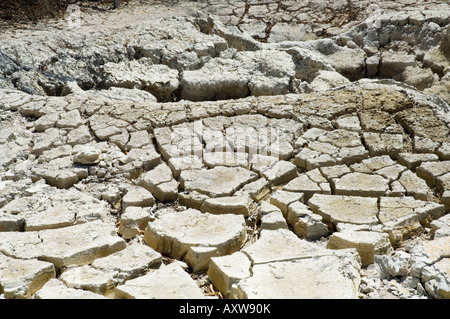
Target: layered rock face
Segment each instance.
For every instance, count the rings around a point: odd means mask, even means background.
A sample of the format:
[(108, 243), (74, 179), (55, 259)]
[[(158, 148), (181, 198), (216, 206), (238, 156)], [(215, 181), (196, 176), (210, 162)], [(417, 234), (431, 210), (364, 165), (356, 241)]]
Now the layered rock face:
[[(76, 28), (57, 21), (34, 31), (32, 26), (15, 34), (11, 29), (0, 36), (0, 297), (9, 298), (301, 298), (450, 298), (449, 250), (450, 246), (450, 87), (449, 14), (444, 5), (400, 1), (391, 7), (382, 0), (367, 17), (367, 10), (349, 3), (318, 1), (305, 6), (293, 1), (231, 1), (179, 2), (171, 8), (157, 2), (117, 11), (117, 23), (108, 29), (103, 26), (111, 17), (86, 11), (82, 22)], [(153, 19), (137, 19), (138, 13), (148, 18), (145, 10), (152, 10)]]

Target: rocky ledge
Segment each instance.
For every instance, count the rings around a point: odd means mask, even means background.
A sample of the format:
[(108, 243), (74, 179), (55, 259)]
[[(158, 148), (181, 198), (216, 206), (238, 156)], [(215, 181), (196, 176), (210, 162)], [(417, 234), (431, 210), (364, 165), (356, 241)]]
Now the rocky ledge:
[[(450, 15), (444, 3), (398, 1), (399, 8), (382, 1), (376, 4), (381, 14), (360, 20), (363, 10), (356, 11), (348, 1), (320, 2), (305, 7), (294, 1), (239, 1), (175, 2), (171, 8), (157, 2), (126, 7), (117, 13), (118, 24), (105, 29), (110, 13), (94, 14), (85, 7), (81, 25), (67, 26), (60, 22), (7, 31), (0, 36), (0, 296), (4, 298), (277, 298), (450, 298), (450, 65)], [(150, 8), (155, 18), (138, 21), (137, 14), (147, 17)]]

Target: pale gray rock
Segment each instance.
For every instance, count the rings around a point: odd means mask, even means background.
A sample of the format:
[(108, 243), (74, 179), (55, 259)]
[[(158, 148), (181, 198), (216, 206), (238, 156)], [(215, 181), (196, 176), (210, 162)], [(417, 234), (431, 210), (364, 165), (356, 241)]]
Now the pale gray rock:
[(431, 236), (434, 238), (438, 238), (443, 237), (450, 236), (450, 214), (447, 214), (440, 218), (431, 222), (430, 224), (431, 228)]
[(148, 91), (160, 101), (164, 101), (171, 100), (174, 91), (178, 89), (179, 84), (178, 75), (178, 71), (172, 69), (165, 65), (155, 64), (149, 58), (143, 58), (138, 60), (115, 63), (109, 62), (101, 67), (103, 87), (107, 89), (113, 87), (118, 87), (132, 89), (139, 89)]
[(361, 258), (362, 266), (372, 264), (376, 255), (381, 255), (390, 253), (393, 249), (389, 240), (388, 234), (374, 231), (344, 231), (342, 232), (336, 232), (331, 235), (327, 245), (327, 249), (340, 249), (355, 248), (358, 252)]
[(272, 50), (264, 50), (260, 51), (245, 51), (236, 53), (233, 59), (216, 58), (209, 61), (198, 70), (186, 71), (182, 73), (181, 88), (182, 86), (181, 98), (189, 100), (219, 100), (233, 98), (241, 98), (250, 94), (258, 96), (263, 95), (272, 95), (285, 94), (290, 92), (290, 77), (295, 76), (294, 64), (290, 55), (284, 52)]
[(287, 191), (280, 189), (282, 190), (278, 190), (271, 194), (270, 199), (270, 204), (271, 204), (279, 208), (285, 217), (287, 217), (288, 211), (288, 206), (292, 203), (298, 201), (304, 201), (304, 194), (302, 193), (293, 192)]
[(106, 90), (91, 90), (85, 91), (81, 94), (85, 94), (90, 97), (95, 98), (103, 98), (107, 100), (120, 101), (127, 101), (140, 102), (138, 103), (145, 102), (157, 102), (157, 98), (151, 93), (147, 91), (138, 88), (134, 88), (120, 87), (111, 86)]
[(420, 278), (424, 285), (425, 290), (434, 298), (440, 299), (444, 298), (449, 299), (450, 284), (448, 270), (448, 264), (449, 260), (447, 251), (448, 249), (449, 237), (442, 237), (416, 246), (410, 251), (411, 259), (411, 274), (416, 277)]
[(396, 245), (405, 239), (410, 237), (416, 232), (422, 229), (422, 224), (425, 224), (427, 219), (436, 219), (440, 217), (444, 214), (444, 206), (433, 202), (426, 202), (421, 200), (417, 200), (412, 197), (380, 197), (380, 209), (378, 217), (383, 225), (383, 230), (389, 234), (391, 242)]
[(124, 211), (129, 207), (135, 206), (140, 207), (148, 207), (152, 206), (155, 202), (155, 200), (153, 196), (149, 191), (142, 187), (138, 186), (131, 186), (127, 193), (125, 195), (122, 200), (122, 206)]
[(363, 224), (378, 224), (378, 209), (377, 198), (356, 196), (334, 195), (314, 194), (307, 204), (314, 213), (321, 215), (326, 222), (330, 222), (334, 224), (340, 223)]
[(439, 143), (432, 140), (431, 138), (422, 136), (414, 136), (413, 141), (413, 147), (415, 152), (418, 153), (435, 153), (439, 147)]
[(31, 214), (25, 218), (24, 225), (24, 231), (36, 231), (46, 229), (52, 229), (70, 226), (75, 224), (76, 218), (76, 213), (64, 204), (59, 203), (41, 212)]
[(162, 262), (162, 255), (148, 246), (136, 242), (132, 242), (125, 247), (124, 249), (105, 257), (96, 259), (91, 265), (93, 268), (108, 272), (114, 272), (114, 276), (113, 280), (115, 285), (120, 284), (126, 281), (140, 276), (152, 269), (159, 266)]
[(269, 169), (263, 172), (263, 176), (267, 179), (270, 184), (274, 185), (278, 185), (289, 181), (298, 176), (297, 169), (296, 165), (290, 162), (282, 160), (278, 162)]
[(217, 289), (226, 297), (231, 292), (232, 286), (240, 280), (251, 276), (251, 260), (247, 256), (247, 255), (241, 252), (237, 252), (230, 255), (216, 257), (212, 257), (207, 273), (208, 277)]
[(129, 150), (126, 156), (122, 161), (127, 164), (130, 163), (134, 163), (138, 166), (141, 166), (145, 171), (150, 170), (156, 166), (161, 163), (161, 157), (159, 153), (155, 149), (152, 145), (148, 145), (141, 148), (133, 148)]
[(315, 91), (326, 91), (337, 87), (346, 85), (350, 83), (349, 79), (337, 72), (333, 71), (320, 70), (318, 74), (310, 84), (310, 87)]
[(399, 153), (403, 150), (403, 138), (401, 134), (389, 134), (369, 132), (364, 132), (363, 136), (364, 140), (368, 147), (371, 156), (389, 155), (393, 158), (398, 158)]
[(313, 194), (318, 193), (323, 193), (322, 189), (319, 185), (319, 184), (310, 179), (306, 174), (303, 174), (298, 177), (295, 178), (285, 185), (285, 186), (281, 189), (286, 191), (302, 193), (304, 195), (304, 199), (302, 200), (306, 201), (310, 199)]
[(438, 177), (447, 173), (450, 171), (450, 161), (442, 161), (437, 162), (426, 162), (421, 164), (416, 170), (417, 175), (425, 180), (430, 187), (434, 187), (437, 182), (437, 177)]
[(224, 167), (218, 166), (208, 170), (192, 170), (182, 171), (180, 175), (180, 180), (181, 186), (187, 191), (197, 191), (212, 197), (223, 196), (227, 196), (231, 195), (244, 185), (257, 179), (257, 174), (246, 169), (238, 167)]
[(136, 131), (138, 132), (133, 132), (130, 134), (130, 138), (125, 148), (126, 150), (130, 150), (134, 148), (141, 148), (147, 145), (151, 142), (147, 131)]
[[(72, 153), (73, 149), (70, 145), (62, 145), (43, 152), (42, 155), (39, 156), (38, 161), (40, 163), (48, 163), (52, 161), (53, 160), (60, 158), (68, 157), (73, 154)], [(56, 160), (55, 163), (57, 162)]]
[(398, 163), (403, 165), (414, 172), (418, 166), (419, 166), (424, 162), (434, 162), (439, 160), (439, 159), (438, 155), (434, 154), (419, 153), (415, 154), (411, 153), (399, 153)]
[[(163, 292), (171, 291), (176, 298), (209, 295), (218, 289), (224, 298), (328, 298), (332, 296), (350, 298), (448, 298), (448, 241), (445, 211), (450, 207), (448, 116), (449, 77), (448, 44), (449, 20), (446, 3), (378, 2), (381, 13), (359, 11), (367, 16), (363, 22), (346, 15), (349, 4), (342, 0), (305, 6), (291, 1), (262, 5), (250, 0), (244, 4), (212, 0), (207, 3), (179, 1), (172, 6), (152, 6), (149, 12), (133, 6), (119, 12), (114, 28), (104, 28), (105, 14), (84, 7), (82, 25), (73, 29), (54, 25), (34, 26), (13, 33), (5, 29), (0, 44), (0, 113), (0, 252), (15, 260), (5, 269), (19, 276), (16, 265), (29, 265), (31, 275), (14, 278), (22, 287), (3, 289), (0, 298), (33, 298), (26, 286), (49, 260), (58, 279), (36, 280), (43, 285), (34, 298), (99, 298), (104, 294), (111, 298), (166, 298)], [(168, 252), (178, 252), (177, 272), (158, 273), (163, 255), (146, 245), (145, 226), (160, 223), (158, 242), (165, 247), (164, 265), (175, 260)], [(360, 259), (365, 264), (374, 259), (385, 265), (381, 280), (373, 263), (360, 270)], [(126, 192), (138, 185), (146, 200)], [(181, 205), (198, 210), (191, 217)], [(354, 249), (325, 249), (327, 242), (342, 248)], [(390, 256), (387, 242), (398, 250)], [(311, 18), (325, 23), (308, 26)], [(224, 242), (234, 247), (226, 251)], [(153, 198), (151, 207), (144, 201)], [(216, 233), (223, 235), (216, 243)]]
[(49, 185), (57, 187), (61, 189), (67, 189), (69, 188), (88, 176), (88, 172), (86, 168), (69, 167), (69, 162), (72, 160), (68, 157), (58, 162), (55, 161), (49, 162), (46, 168), (37, 168), (35, 171), (38, 176), (44, 178)]
[(156, 299), (204, 299), (203, 293), (194, 280), (181, 268), (179, 264), (175, 262), (166, 266), (163, 266), (157, 270), (140, 277), (126, 281), (123, 285), (116, 287), (114, 292), (117, 299), (147, 299), (151, 298)]
[(335, 194), (338, 195), (366, 196), (372, 197), (383, 196), (388, 192), (389, 188), (389, 180), (381, 176), (361, 173), (356, 172), (354, 173), (347, 174), (338, 179), (334, 180), (334, 184)]
[(88, 223), (55, 229), (25, 232), (4, 232), (0, 233), (0, 252), (16, 258), (27, 259), (39, 258), (40, 260), (53, 263), (57, 269), (62, 267), (74, 264), (81, 265), (92, 263), (96, 258), (104, 257), (119, 250), (125, 248), (125, 241), (117, 236), (116, 229), (113, 225), (99, 221), (94, 221)]
[(253, 182), (247, 184), (242, 187), (242, 189), (236, 192), (235, 195), (246, 195), (256, 201), (259, 201), (270, 193), (269, 184), (267, 180), (263, 177), (261, 177), (261, 178)]
[(99, 270), (88, 265), (82, 265), (84, 266), (69, 267), (59, 276), (59, 280), (61, 280), (68, 288), (81, 289), (95, 293), (103, 295), (107, 294), (114, 287), (113, 278), (115, 274), (112, 272)]
[(396, 276), (405, 277), (409, 274), (410, 268), (410, 261), (411, 255), (405, 252), (399, 251), (392, 256), (384, 255), (378, 255), (374, 257), (374, 261), (381, 279), (388, 279), (392, 277), (398, 277)]
[(40, 117), (39, 119), (35, 121), (35, 130), (38, 132), (42, 132), (49, 128), (54, 127), (56, 122), (59, 120), (60, 114), (58, 113), (51, 113)]
[(178, 189), (179, 183), (174, 179), (170, 180), (172, 181), (162, 183), (156, 186), (154, 193), (155, 198), (162, 202), (172, 202), (177, 200), (178, 196)]
[(47, 281), (56, 276), (55, 268), (52, 263), (33, 259), (16, 259), (0, 253), (0, 286), (5, 298), (10, 299), (27, 299), (34, 295)]
[(183, 89), (181, 95), (183, 99), (195, 101), (202, 100), (218, 100), (234, 98), (241, 98), (249, 95), (249, 89), (247, 85), (250, 78), (247, 70), (243, 69), (241, 63), (228, 59), (217, 58), (204, 65), (201, 70), (187, 71), (182, 74), (181, 85)]
[(207, 152), (203, 154), (203, 160), (205, 164), (209, 167), (222, 166), (228, 166), (233, 167), (237, 166), (242, 167), (248, 167), (248, 154), (241, 152), (233, 153), (235, 152), (226, 151), (228, 152)]
[(180, 204), (189, 208), (193, 208), (199, 210), (200, 210), (202, 205), (205, 200), (210, 198), (210, 197), (204, 194), (202, 194), (196, 191), (190, 191), (188, 192), (180, 192), (178, 195)]
[(425, 181), (412, 172), (407, 170), (401, 174), (401, 177), (397, 180), (401, 183), (405, 190), (405, 194), (408, 196), (412, 196), (416, 199), (427, 200), (429, 191), (430, 191)]
[(381, 57), (379, 69), (379, 73), (384, 76), (391, 78), (400, 75), (404, 72), (407, 67), (413, 67), (417, 65), (416, 58), (414, 55), (408, 54), (405, 52), (398, 52), (386, 51), (381, 54)]
[(45, 132), (37, 134), (33, 136), (33, 143), (34, 143), (31, 153), (37, 156), (41, 155), (43, 152), (48, 150), (52, 148), (52, 146), (59, 146), (65, 143), (66, 137), (62, 130), (53, 127), (46, 130)]
[(154, 193), (157, 186), (165, 182), (169, 182), (173, 179), (173, 175), (171, 170), (167, 164), (162, 163), (155, 167), (151, 170), (147, 172), (140, 178), (139, 185), (145, 188), (151, 192)]
[[(194, 271), (199, 270), (207, 269), (210, 257), (223, 255), (232, 253), (241, 248), (246, 238), (244, 217), (242, 215), (228, 214), (215, 214), (203, 213), (194, 209), (189, 209), (179, 212), (174, 211), (165, 213), (151, 222), (149, 222), (144, 235), (145, 242), (151, 247), (162, 254), (167, 254), (177, 259), (184, 259)], [(195, 248), (205, 248), (199, 250)]]
[(133, 238), (143, 232), (149, 221), (151, 215), (149, 209), (141, 207), (128, 206), (121, 215), (119, 221), (119, 226), (118, 233), (125, 239), (129, 239)]
[(57, 279), (52, 278), (34, 295), (34, 299), (105, 299), (108, 297), (89, 291), (80, 289), (70, 288), (66, 286), (63, 282)]
[(85, 164), (96, 164), (98, 163), (100, 159), (99, 158), (101, 153), (101, 149), (100, 149), (94, 144), (86, 144), (78, 146), (78, 145), (74, 147), (72, 151), (73, 155), (73, 159), (74, 163)]
[(251, 201), (249, 197), (245, 196), (228, 196), (224, 197), (214, 198), (209, 198), (204, 201), (200, 208), (201, 211), (213, 214), (241, 214), (245, 217), (249, 217), (250, 211)]
[(93, 138), (90, 132), (88, 127), (86, 125), (82, 125), (77, 128), (70, 131), (67, 135), (67, 144), (71, 145), (72, 146), (89, 143), (93, 140)]
[(83, 124), (84, 122), (79, 111), (75, 109), (68, 112), (62, 113), (61, 113), (59, 118), (56, 122), (56, 127), (61, 128), (68, 129), (66, 128), (72, 129), (76, 128)]
[(269, 203), (269, 202), (264, 201), (260, 203), (259, 211), (261, 216), (261, 229), (271, 230), (284, 229), (288, 229), (288, 226), (286, 220), (283, 215), (280, 209), (276, 206)]
[(443, 142), (439, 148), (438, 149), (436, 153), (442, 161), (443, 160), (449, 160), (450, 158), (450, 142)]
[[(355, 299), (357, 294), (355, 286), (360, 282), (355, 275), (358, 266), (339, 268), (339, 257), (329, 256), (321, 256), (314, 259), (303, 259), (267, 264), (256, 265), (252, 268), (253, 272), (253, 276), (242, 280), (232, 288), (231, 294), (232, 298), (241, 299), (266, 298), (293, 298), (297, 299), (308, 298), (332, 298)], [(320, 264), (335, 265), (325, 271), (321, 271), (321, 275), (317, 275), (317, 270)], [(293, 282), (303, 283), (301, 285), (292, 285)], [(307, 289), (301, 288), (301, 286), (308, 287)], [(323, 289), (316, 287), (329, 287)], [(333, 278), (330, 283), (329, 277)], [(340, 286), (335, 285), (338, 281)]]
[(323, 218), (319, 215), (312, 212), (308, 207), (308, 206), (298, 201), (291, 203), (288, 207), (287, 220), (293, 228), (294, 233), (301, 237), (304, 237), (310, 239), (317, 239), (322, 237), (326, 237), (330, 232), (328, 225), (323, 222)]
[[(260, 239), (256, 243), (243, 250), (253, 262), (252, 276), (241, 279), (231, 288), (231, 298), (247, 299), (260, 297), (271, 298), (322, 298), (323, 290), (314, 288), (332, 285), (338, 281), (342, 284), (338, 286), (326, 288), (328, 296), (336, 294), (336, 298), (355, 298), (360, 279), (359, 275), (360, 261), (355, 250), (348, 250), (337, 253), (324, 249), (318, 249), (314, 244), (301, 240), (289, 231), (280, 229), (275, 231), (271, 230), (264, 230)], [(322, 262), (333, 264), (335, 269), (327, 268), (326, 273), (333, 277), (332, 282), (323, 275), (323, 268), (316, 266)], [(297, 289), (298, 285), (292, 285), (292, 282), (301, 282), (311, 288), (305, 289)], [(314, 274), (319, 268), (323, 276), (318, 276)], [(344, 271), (346, 276), (339, 272)], [(341, 265), (340, 271), (336, 270)]]

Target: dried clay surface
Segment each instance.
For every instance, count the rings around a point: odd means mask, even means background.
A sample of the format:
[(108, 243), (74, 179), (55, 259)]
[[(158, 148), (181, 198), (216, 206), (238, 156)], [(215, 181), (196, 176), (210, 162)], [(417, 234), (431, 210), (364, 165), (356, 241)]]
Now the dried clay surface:
[(450, 299), (450, 10), (448, 1), (285, 1), (281, 0), (129, 1), (112, 10), (111, 4), (85, 1), (69, 6), (64, 19), (10, 25), (2, 22), (0, 40), (0, 298), (67, 299), (115, 298), (266, 299), (292, 298), (405, 299)]

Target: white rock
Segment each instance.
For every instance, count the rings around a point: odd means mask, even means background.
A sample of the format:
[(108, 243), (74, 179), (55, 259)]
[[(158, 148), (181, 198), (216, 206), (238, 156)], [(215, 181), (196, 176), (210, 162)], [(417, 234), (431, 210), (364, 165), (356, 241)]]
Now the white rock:
[[(196, 271), (208, 268), (209, 257), (223, 255), (232, 253), (241, 248), (246, 238), (244, 217), (242, 215), (228, 214), (215, 214), (203, 213), (194, 209), (189, 209), (179, 212), (174, 211), (165, 213), (151, 222), (149, 222), (144, 234), (144, 240), (151, 247), (162, 254), (166, 254), (178, 259), (186, 258), (186, 262)], [(204, 251), (192, 250), (196, 248), (204, 248)]]
[(130, 239), (138, 235), (143, 232), (150, 218), (150, 213), (148, 209), (142, 207), (138, 207), (129, 206), (125, 210), (121, 215), (119, 221), (119, 226), (118, 233), (125, 239)]
[(116, 285), (144, 274), (152, 268), (160, 265), (162, 261), (162, 255), (148, 246), (141, 243), (132, 242), (123, 249), (105, 257), (96, 259), (91, 265), (94, 268), (108, 272), (114, 272), (114, 282)]
[(75, 146), (73, 149), (73, 160), (75, 163), (86, 164), (95, 164), (99, 162), (99, 157), (101, 153), (101, 150), (94, 145), (85, 145), (87, 144), (80, 146)]
[(82, 265), (91, 263), (97, 258), (104, 257), (119, 250), (125, 248), (125, 241), (116, 235), (116, 229), (113, 225), (99, 221), (94, 221), (88, 223), (55, 229), (25, 232), (0, 232), (0, 252), (16, 258), (30, 259), (37, 258), (41, 260), (53, 263), (57, 269), (69, 265)]
[(375, 255), (390, 253), (393, 249), (389, 240), (388, 234), (384, 233), (365, 231), (347, 231), (342, 232), (336, 232), (331, 235), (326, 248), (333, 249), (338, 249), (355, 248), (361, 256), (361, 261), (363, 265), (373, 264)]
[(126, 194), (123, 198), (123, 203), (122, 201), (123, 209), (124, 210), (128, 207), (133, 206), (144, 207), (148, 207), (152, 206), (155, 202), (154, 198), (151, 193), (144, 188), (139, 186), (131, 186), (127, 193)]
[(237, 252), (230, 255), (218, 257), (212, 257), (208, 271), (208, 277), (217, 289), (225, 296), (226, 296), (230, 293), (232, 286), (240, 280), (251, 276), (251, 261), (243, 252)]
[(59, 278), (66, 286), (70, 288), (81, 289), (91, 291), (95, 293), (102, 294), (106, 294), (108, 290), (112, 290), (114, 286), (113, 280), (115, 273), (106, 271), (99, 270), (88, 265), (83, 265), (85, 266), (70, 267), (61, 274)]
[(246, 196), (225, 196), (227, 197), (212, 198), (206, 199), (203, 203), (200, 209), (203, 213), (204, 212), (215, 214), (241, 214), (245, 217), (248, 217), (250, 213), (250, 207), (251, 203), (250, 199)]
[(288, 206), (292, 203), (298, 201), (303, 201), (304, 197), (303, 193), (299, 193), (286, 191), (282, 190), (277, 190), (277, 191), (270, 195), (270, 204), (274, 205), (280, 209), (284, 216), (285, 217), (287, 217), (288, 211)]
[(230, 196), (245, 184), (257, 180), (257, 174), (246, 169), (238, 167), (223, 167), (219, 166), (209, 170), (199, 170), (181, 171), (180, 178), (181, 186), (187, 191), (197, 191), (212, 197), (221, 196)]
[(261, 229), (273, 230), (280, 229), (288, 229), (288, 226), (286, 220), (283, 215), (280, 209), (276, 206), (269, 203), (270, 202), (263, 201), (260, 205), (259, 210), (261, 217)]
[(115, 298), (122, 299), (147, 299), (151, 298), (158, 299), (203, 299), (204, 297), (202, 292), (194, 280), (190, 277), (188, 273), (183, 270), (178, 263), (172, 263), (167, 266), (163, 266), (159, 269), (137, 278), (126, 281), (126, 283), (115, 288)]
[(383, 255), (377, 255), (373, 258), (381, 279), (389, 279), (390, 277), (394, 277), (399, 276), (404, 277), (408, 275), (410, 270), (410, 256), (408, 253), (400, 251), (393, 256)]
[(379, 222), (377, 217), (378, 215), (378, 209), (377, 198), (363, 197), (356, 196), (332, 195), (314, 194), (312, 198), (308, 201), (308, 205), (313, 212), (322, 216), (324, 221), (334, 223), (332, 224), (343, 223), (349, 223), (359, 225), (365, 225), (376, 224)]
[(29, 298), (37, 292), (46, 282), (52, 278), (55, 278), (56, 274), (54, 265), (48, 262), (41, 261), (34, 259), (18, 259), (10, 257), (0, 253), (0, 286), (5, 298), (15, 298), (20, 299)]
[(298, 201), (292, 203), (288, 206), (288, 210), (287, 219), (289, 224), (293, 226), (293, 230), (298, 236), (312, 239), (316, 239), (322, 237), (326, 237), (330, 232), (327, 225), (322, 221), (322, 216), (314, 213), (308, 208), (308, 206)]
[(106, 297), (102, 295), (88, 291), (80, 289), (68, 288), (64, 283), (57, 279), (53, 278), (48, 281), (34, 296), (35, 299), (106, 299)]

